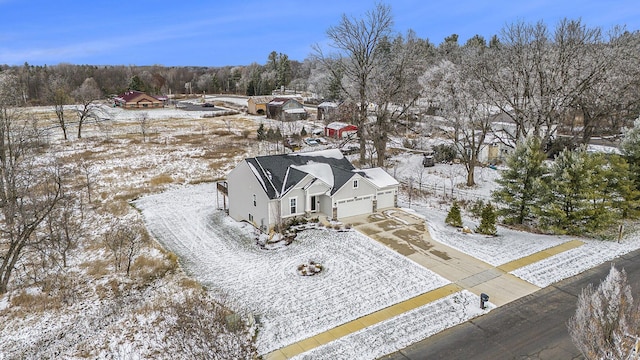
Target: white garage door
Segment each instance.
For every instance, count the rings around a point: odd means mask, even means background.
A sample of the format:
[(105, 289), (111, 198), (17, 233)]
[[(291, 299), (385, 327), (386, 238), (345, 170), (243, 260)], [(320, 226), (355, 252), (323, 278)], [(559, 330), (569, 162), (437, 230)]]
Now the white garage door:
[(383, 209), (387, 208), (394, 207), (394, 195), (393, 190), (388, 190), (390, 191), (382, 192), (377, 194), (377, 209)]
[(339, 219), (341, 218), (359, 215), (371, 213), (373, 206), (372, 200), (372, 196), (371, 196), (354, 199), (343, 200), (337, 202), (337, 216)]

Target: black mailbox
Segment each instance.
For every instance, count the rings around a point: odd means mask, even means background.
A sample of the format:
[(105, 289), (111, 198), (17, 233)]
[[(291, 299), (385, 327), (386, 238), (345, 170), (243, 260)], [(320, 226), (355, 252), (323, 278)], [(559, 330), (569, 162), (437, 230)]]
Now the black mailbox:
[(486, 308), (485, 303), (489, 301), (489, 296), (487, 294), (483, 293), (481, 293), (480, 298), (480, 307), (481, 309), (485, 309)]

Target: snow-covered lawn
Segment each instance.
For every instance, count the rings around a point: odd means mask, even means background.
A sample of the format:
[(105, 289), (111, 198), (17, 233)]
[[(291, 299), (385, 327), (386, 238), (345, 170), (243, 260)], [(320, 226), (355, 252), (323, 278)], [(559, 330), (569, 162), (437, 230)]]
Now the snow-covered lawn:
[[(427, 220), (430, 234), (433, 239), (472, 256), (494, 266), (498, 266), (574, 239), (576, 237), (542, 235), (513, 230), (506, 228), (498, 227), (498, 236), (493, 237), (475, 233), (467, 234), (445, 224), (447, 212), (415, 205), (409, 211), (413, 211), (422, 216)], [(478, 224), (465, 218), (464, 224), (473, 230)]]
[(477, 304), (479, 300), (478, 296), (467, 291), (463, 290), (390, 319), (346, 336), (295, 357), (294, 359), (374, 359), (396, 351), (437, 333), (445, 329), (456, 325), (478, 316), (490, 310), (481, 310)]
[(545, 287), (563, 279), (576, 275), (591, 268), (640, 248), (640, 238), (639, 234), (630, 234), (619, 243), (612, 241), (584, 240), (584, 245), (553, 256), (533, 264), (514, 270), (512, 274), (540, 287)]
[[(444, 285), (448, 281), (378, 243), (354, 231), (344, 232), (322, 229), (304, 230), (290, 246), (277, 250), (264, 250), (256, 245), (251, 226), (237, 224), (215, 209), (215, 184), (203, 184), (179, 188), (140, 199), (134, 203), (142, 212), (149, 229), (164, 246), (179, 255), (186, 270), (218, 297), (237, 310), (257, 316), (260, 327), (257, 339), (259, 353), (266, 353)], [(297, 274), (297, 266), (311, 260), (323, 264), (324, 270), (319, 275), (304, 277)]]
[[(535, 234), (498, 227), (498, 236), (492, 237), (479, 234), (465, 234), (445, 224), (446, 212), (441, 210), (414, 205), (409, 211), (414, 211), (426, 219), (433, 239), (486, 262), (494, 266), (498, 266), (509, 262), (575, 239), (582, 241), (584, 245), (552, 256), (543, 260), (512, 271), (512, 274), (542, 288), (580, 273), (605, 262), (640, 248), (640, 235), (632, 229), (619, 243), (615, 241), (589, 239), (572, 236), (563, 236)], [(473, 229), (478, 224), (467, 220), (464, 224)]]

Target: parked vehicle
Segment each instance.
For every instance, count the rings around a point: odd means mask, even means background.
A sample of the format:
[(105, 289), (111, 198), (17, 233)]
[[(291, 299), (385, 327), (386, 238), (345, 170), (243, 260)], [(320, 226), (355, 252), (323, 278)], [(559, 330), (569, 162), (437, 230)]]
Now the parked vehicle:
[(320, 145), (316, 139), (312, 138), (308, 138), (304, 139), (304, 141), (307, 145), (314, 146)]
[(347, 145), (343, 147), (339, 150), (345, 155), (350, 155), (358, 153), (360, 150), (361, 149), (357, 146), (353, 145)]
[(287, 138), (284, 143), (284, 145), (285, 147), (290, 149), (293, 151), (297, 151), (301, 149), (301, 148), (300, 144), (292, 139), (288, 138)]
[(422, 163), (423, 167), (431, 167), (435, 166), (435, 162), (434, 158), (433, 153), (425, 153), (423, 157)]

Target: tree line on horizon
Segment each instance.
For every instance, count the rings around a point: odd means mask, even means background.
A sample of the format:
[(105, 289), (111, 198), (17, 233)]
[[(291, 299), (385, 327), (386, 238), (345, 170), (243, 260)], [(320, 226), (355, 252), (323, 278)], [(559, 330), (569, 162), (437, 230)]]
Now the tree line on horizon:
[[(608, 30), (588, 26), (580, 20), (563, 19), (552, 28), (543, 22), (531, 23), (513, 22), (488, 39), (476, 34), (461, 45), (457, 34), (452, 34), (437, 45), (410, 30), (405, 34), (395, 33), (391, 6), (378, 4), (361, 18), (343, 15), (338, 24), (327, 28), (328, 46), (314, 45), (312, 54), (302, 62), (289, 59), (287, 55), (274, 51), (268, 54), (265, 64), (220, 67), (108, 65), (104, 66), (64, 64), (37, 66), (26, 63), (21, 66), (0, 65), (0, 73), (10, 73), (16, 77), (17, 90), (23, 105), (50, 105), (83, 103), (80, 87), (90, 85), (93, 95), (104, 98), (130, 90), (140, 90), (155, 95), (190, 93), (197, 94), (227, 93), (252, 96), (270, 94), (281, 87), (311, 94), (318, 98), (357, 104), (357, 113), (350, 120), (361, 127), (360, 139), (373, 139), (377, 158), (383, 159), (388, 138), (398, 127), (406, 129), (414, 126), (416, 108), (431, 107), (454, 125), (461, 144), (472, 151), (461, 152), (472, 164), (484, 136), (475, 136), (478, 129), (485, 135), (493, 113), (500, 110), (518, 126), (512, 137), (517, 140), (534, 130), (543, 140), (543, 145), (548, 146), (554, 131), (570, 133), (573, 143), (586, 143), (592, 136), (615, 135), (640, 114), (640, 31), (629, 32), (620, 25)], [(370, 121), (371, 104), (375, 104), (375, 121)]]

